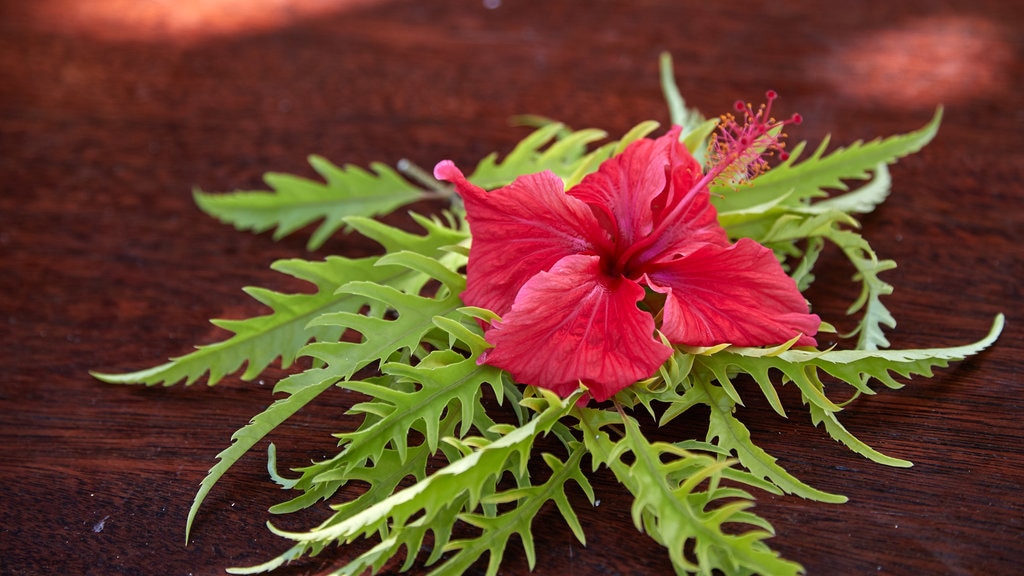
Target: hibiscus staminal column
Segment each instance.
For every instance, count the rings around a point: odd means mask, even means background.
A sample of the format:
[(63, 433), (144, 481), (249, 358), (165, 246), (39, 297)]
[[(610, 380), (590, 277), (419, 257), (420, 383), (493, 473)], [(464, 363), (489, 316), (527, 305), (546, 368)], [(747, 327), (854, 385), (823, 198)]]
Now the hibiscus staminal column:
[(766, 92), (766, 103), (759, 106), (756, 111), (751, 104), (738, 101), (734, 103), (734, 111), (742, 114), (743, 124), (739, 123), (733, 114), (722, 115), (719, 130), (712, 136), (707, 183), (715, 182), (725, 185), (735, 185), (752, 179), (768, 169), (767, 158), (778, 152), (780, 160), (786, 160), (789, 154), (785, 152), (785, 135), (782, 131), (785, 125), (802, 123), (802, 118), (798, 113), (783, 121), (777, 121), (771, 115), (772, 104), (779, 96), (773, 89)]

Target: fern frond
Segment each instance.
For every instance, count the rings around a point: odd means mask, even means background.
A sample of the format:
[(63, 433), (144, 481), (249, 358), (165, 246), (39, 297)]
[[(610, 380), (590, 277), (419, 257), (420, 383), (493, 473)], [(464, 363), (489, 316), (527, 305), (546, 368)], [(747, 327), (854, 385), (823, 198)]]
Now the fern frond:
[[(763, 474), (784, 490), (819, 499), (821, 495), (809, 495), (799, 492), (800, 486), (792, 485), (793, 479), (774, 464), (774, 460), (750, 442), (749, 433), (731, 414), (736, 403), (724, 389), (732, 374), (739, 373), (749, 374), (758, 384), (774, 409), (785, 416), (770, 374), (775, 370), (799, 388), (815, 425), (823, 423), (830, 436), (854, 451), (874, 461), (891, 466), (910, 466), (909, 462), (884, 455), (864, 444), (839, 423), (836, 414), (841, 408), (829, 400), (825, 394), (821, 374), (827, 374), (853, 387), (860, 393), (874, 394), (868, 383), (872, 378), (891, 388), (903, 386), (894, 377), (931, 376), (934, 368), (948, 366), (949, 362), (963, 359), (983, 351), (997, 339), (1004, 325), (1004, 316), (998, 315), (984, 338), (970, 344), (956, 347), (906, 350), (867, 350), (813, 351), (789, 349), (781, 352), (757, 348), (729, 348), (711, 355), (696, 355), (693, 386), (678, 399), (678, 407), (669, 407), (662, 423), (698, 403), (706, 404), (712, 408), (709, 439), (717, 437), (717, 445), (735, 450), (742, 464), (756, 474)], [(713, 376), (723, 387), (715, 387), (711, 382)]]
[(480, 529), (482, 533), (478, 537), (452, 541), (445, 546), (445, 552), (456, 551), (444, 564), (430, 574), (439, 576), (445, 574), (456, 575), (464, 573), (484, 553), (488, 554), (489, 562), (486, 574), (492, 576), (497, 574), (509, 538), (514, 534), (518, 534), (523, 545), (530, 570), (534, 568), (536, 559), (531, 529), (532, 523), (543, 505), (554, 500), (558, 509), (580, 542), (586, 545), (582, 528), (565, 492), (568, 482), (573, 481), (585, 491), (593, 504), (593, 490), (580, 468), (580, 461), (587, 451), (579, 444), (565, 462), (548, 453), (541, 454), (553, 473), (543, 484), (524, 486), (498, 493), (483, 499), (485, 503), (493, 504), (515, 502), (516, 506), (512, 510), (496, 515), (465, 513), (460, 515), (459, 519)]
[[(608, 412), (582, 408), (580, 422), (584, 440), (596, 464), (607, 465), (635, 499), (631, 512), (636, 527), (666, 547), (676, 572), (709, 574), (716, 571), (726, 574), (798, 574), (801, 566), (781, 558), (763, 543), (772, 533), (766, 521), (747, 512), (753, 498), (744, 491), (717, 486), (723, 472), (732, 462), (689, 452), (670, 444), (648, 442), (633, 419), (623, 414), (620, 422), (625, 426), (625, 436), (614, 442), (603, 428), (615, 421)], [(735, 527), (744, 525), (754, 527), (740, 534), (735, 534)], [(693, 563), (685, 554), (688, 545), (692, 545)], [(710, 482), (706, 490), (697, 489), (705, 481)]]
[(479, 162), (469, 178), (475, 184), (486, 189), (497, 188), (509, 184), (519, 176), (549, 170), (564, 178), (573, 173), (578, 163), (584, 158), (587, 145), (606, 137), (606, 132), (595, 129), (587, 129), (566, 133), (564, 125), (556, 123), (540, 127), (518, 143), (510, 153), (499, 161), (497, 153), (492, 153)]
[(854, 452), (877, 463), (893, 467), (911, 467), (913, 462), (888, 456), (876, 450), (857, 438), (840, 423), (835, 412), (825, 410), (814, 404), (808, 404), (812, 422), (816, 426), (823, 422), (826, 430), (833, 439), (841, 443)]
[(246, 363), (246, 369), (241, 377), (247, 381), (254, 378), (279, 356), (283, 368), (290, 366), (301, 350), (310, 340), (337, 340), (341, 333), (341, 328), (329, 326), (309, 327), (309, 322), (322, 314), (332, 312), (357, 312), (364, 303), (361, 299), (335, 294), (338, 287), (354, 278), (360, 278), (387, 284), (401, 280), (407, 273), (375, 266), (377, 258), (353, 259), (331, 256), (320, 263), (296, 259), (276, 261), (271, 267), (275, 270), (312, 283), (318, 288), (315, 293), (284, 294), (260, 288), (245, 288), (247, 293), (273, 310), (271, 314), (240, 320), (213, 320), (211, 323), (235, 333), (230, 338), (214, 344), (198, 347), (194, 352), (175, 358), (164, 364), (143, 370), (124, 374), (91, 373), (97, 378), (106, 382), (121, 384), (172, 385), (183, 380), (188, 386), (208, 372), (208, 385), (214, 385), (226, 375), (233, 373)]
[[(359, 480), (370, 486), (356, 498), (330, 506), (336, 513), (334, 518), (344, 518), (358, 513), (390, 496), (402, 481), (410, 477), (419, 480), (425, 479), (427, 460), (437, 452), (424, 441), (417, 445), (407, 447), (403, 455), (397, 449), (386, 448), (371, 462), (366, 462), (361, 466), (352, 466), (344, 450), (334, 457), (296, 470), (301, 473), (301, 477), (288, 481), (288, 487), (303, 493), (290, 500), (270, 507), (270, 513), (281, 514), (295, 512), (332, 497), (343, 485)], [(454, 435), (461, 416), (456, 410), (445, 415), (439, 422), (439, 434), (443, 437)], [(422, 427), (412, 426), (410, 430), (422, 433)]]
[(271, 431), (337, 382), (340, 377), (337, 373), (322, 369), (313, 369), (288, 377), (289, 396), (276, 401), (268, 408), (256, 416), (245, 426), (234, 433), (231, 438), (231, 445), (217, 455), (218, 462), (210, 470), (203, 480), (190, 508), (186, 523), (185, 535), (187, 540), (194, 520), (203, 501), (218, 481), (238, 460)]
[[(426, 531), (434, 532), (436, 542), (446, 543), (460, 509), (474, 510), (483, 498), (491, 494), (498, 475), (512, 464), (515, 468), (524, 470), (535, 440), (549, 431), (575, 405), (580, 393), (563, 400), (546, 391), (541, 391), (542, 397), (525, 400), (537, 413), (526, 425), (513, 429), (492, 442), (481, 438), (476, 442), (480, 447), (427, 477), (358, 513), (340, 520), (333, 517), (317, 528), (305, 533), (286, 532), (271, 526), (272, 531), (297, 543), (292, 548), (277, 558), (259, 566), (228, 570), (237, 574), (250, 574), (272, 569), (287, 561), (308, 554), (315, 554), (331, 543), (346, 544), (358, 538), (382, 534), (386, 535), (378, 546), (354, 560), (341, 570), (341, 574), (361, 574), (367, 569), (375, 571), (404, 546), (412, 563), (419, 549)], [(435, 547), (436, 557), (441, 551)]]
[(584, 176), (594, 171), (602, 162), (619, 153), (631, 143), (646, 136), (659, 127), (656, 121), (645, 121), (635, 126), (618, 140), (606, 143), (591, 150), (587, 148), (595, 142), (604, 139), (607, 135), (604, 131), (593, 129), (570, 131), (563, 124), (554, 123), (546, 124), (525, 138), (504, 158), (499, 161), (496, 153), (489, 155), (479, 162), (469, 179), (477, 185), (487, 189), (497, 188), (509, 184), (518, 176), (549, 170), (563, 179), (567, 188), (579, 183)]
[(370, 385), (360, 382), (345, 382), (344, 387), (372, 396), (374, 400), (354, 406), (352, 411), (375, 414), (379, 417), (354, 431), (337, 435), (342, 443), (347, 445), (342, 457), (353, 467), (360, 466), (366, 460), (375, 461), (386, 446), (391, 445), (404, 461), (406, 455), (408, 430), (421, 419), (426, 442), (433, 452), (438, 447), (440, 417), (447, 411), (459, 414), (464, 435), (476, 419), (475, 412), (484, 410), (479, 403), (484, 384), (494, 389), (501, 389), (501, 371), (489, 366), (477, 366), (474, 358), (467, 359), (449, 350), (432, 353), (426, 367), (395, 363), (385, 364), (381, 369), (387, 374), (415, 383), (419, 389), (409, 392)]
[(814, 213), (837, 211), (845, 213), (870, 213), (890, 195), (892, 180), (886, 163), (880, 163), (875, 166), (871, 180), (866, 184), (852, 191), (835, 195), (829, 198), (813, 202), (801, 208), (804, 211)]
[(858, 335), (857, 349), (874, 350), (888, 347), (890, 343), (882, 331), (882, 325), (893, 329), (896, 325), (896, 321), (889, 310), (881, 301), (881, 297), (893, 293), (893, 286), (879, 278), (879, 273), (896, 268), (896, 262), (889, 259), (879, 260), (865, 239), (860, 234), (847, 230), (834, 230), (825, 237), (838, 246), (857, 270), (853, 281), (860, 281), (862, 286), (860, 296), (848, 307), (847, 314), (854, 314), (862, 311), (861, 319), (857, 327), (844, 336)]
[(828, 493), (812, 487), (795, 477), (778, 464), (776, 459), (754, 443), (746, 426), (734, 416), (735, 404), (722, 388), (711, 383), (709, 378), (696, 378), (692, 387), (684, 395), (689, 402), (704, 404), (710, 407), (710, 411), (707, 441), (713, 443), (723, 449), (733, 453), (742, 465), (758, 478), (765, 478), (784, 492), (823, 502), (842, 503), (848, 499), (844, 496)]
[(362, 217), (354, 217), (346, 218), (346, 224), (362, 235), (380, 244), (385, 253), (393, 253), (402, 251), (411, 252), (441, 259), (449, 252), (449, 247), (469, 242), (469, 230), (465, 220), (454, 214), (444, 213), (444, 221), (437, 217), (427, 217), (411, 211), (409, 216), (424, 230), (423, 234), (411, 233), (370, 218)]
[(932, 368), (948, 366), (949, 362), (961, 360), (984, 350), (996, 341), (1004, 326), (1006, 318), (1000, 313), (994, 320), (988, 333), (981, 339), (973, 343), (956, 347), (900, 350), (847, 350), (813, 351), (792, 349), (773, 355), (767, 355), (764, 350), (756, 348), (730, 348), (716, 354), (700, 358), (701, 362), (723, 366), (733, 366), (758, 378), (769, 369), (778, 369), (789, 377), (797, 367), (815, 367), (865, 393), (873, 393), (864, 383), (869, 379), (875, 379), (891, 388), (898, 388), (902, 386), (893, 376), (910, 377), (914, 375), (932, 376)]
[(410, 252), (397, 252), (380, 258), (378, 265), (398, 265), (441, 280), (445, 288), (432, 297), (407, 293), (393, 287), (368, 281), (354, 281), (342, 286), (339, 290), (383, 305), (397, 314), (394, 320), (349, 312), (324, 313), (311, 322), (310, 326), (333, 326), (360, 333), (360, 342), (314, 342), (304, 348), (303, 353), (334, 367), (341, 367), (345, 378), (351, 377), (357, 370), (376, 362), (387, 362), (394, 354), (404, 350), (411, 354), (418, 350), (421, 344), (436, 327), (433, 320), (435, 316), (444, 316), (455, 313), (463, 305), (458, 296), (464, 288), (465, 278), (431, 258)]
[[(275, 262), (271, 268), (316, 285), (316, 293), (283, 294), (260, 288), (247, 288), (246, 292), (273, 310), (272, 314), (241, 320), (213, 320), (214, 324), (235, 333), (231, 338), (211, 345), (198, 347), (196, 351), (152, 368), (125, 374), (92, 373), (105, 382), (123, 384), (171, 385), (184, 380), (187, 386), (209, 372), (208, 382), (211, 386), (246, 363), (243, 379), (252, 380), (276, 358), (281, 357), (281, 366), (287, 369), (310, 341), (336, 342), (344, 330), (341, 326), (312, 322), (323, 314), (339, 313), (356, 314), (366, 305), (374, 308), (370, 316), (383, 313), (375, 299), (341, 289), (348, 282), (359, 281), (391, 287), (417, 294), (431, 277), (408, 266), (389, 265), (388, 260), (375, 257), (358, 259), (330, 256), (321, 262), (292, 259)], [(465, 262), (465, 256), (450, 251), (447, 247), (467, 240), (468, 232), (463, 221), (451, 220), (447, 223), (419, 216), (413, 217), (424, 229), (425, 234), (415, 234), (365, 218), (346, 219), (352, 228), (380, 243), (390, 252), (406, 251), (441, 260), (451, 269), (456, 269)]]
[(280, 239), (313, 222), (322, 221), (308, 241), (307, 248), (313, 250), (320, 247), (332, 234), (345, 225), (344, 218), (354, 216), (375, 216), (389, 213), (422, 197), (424, 191), (404, 178), (392, 168), (380, 163), (372, 163), (369, 170), (351, 165), (339, 167), (314, 154), (308, 161), (325, 182), (320, 182), (288, 174), (268, 173), (263, 178), (272, 191), (239, 191), (223, 194), (210, 194), (197, 189), (194, 193), (195, 202), (206, 213), (241, 230), (250, 230), (257, 233), (275, 229), (273, 239)]

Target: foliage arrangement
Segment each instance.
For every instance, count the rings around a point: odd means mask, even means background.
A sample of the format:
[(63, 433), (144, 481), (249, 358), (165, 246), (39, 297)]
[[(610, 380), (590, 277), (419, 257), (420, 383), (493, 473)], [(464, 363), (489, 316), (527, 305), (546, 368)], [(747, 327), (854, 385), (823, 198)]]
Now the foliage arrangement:
[[(888, 196), (891, 182), (886, 166), (924, 147), (938, 131), (941, 108), (923, 129), (828, 151), (828, 139), (807, 155), (804, 143), (782, 151), (782, 123), (768, 119), (768, 110), (739, 105), (751, 133), (729, 115), (707, 120), (684, 104), (673, 79), (670, 59), (662, 58), (662, 83), (675, 129), (658, 141), (681, 142), (704, 171), (718, 173), (704, 186), (728, 242), (755, 242), (769, 250), (799, 292), (811, 286), (816, 261), (827, 243), (835, 245), (855, 268), (861, 295), (849, 307), (851, 349), (818, 349), (806, 333), (764, 346), (696, 345), (671, 341), (660, 331), (655, 336), (666, 351), (654, 371), (628, 386), (595, 395), (601, 384), (581, 377), (569, 386), (523, 386), (510, 372), (481, 360), (494, 346), (491, 330), (503, 324), (498, 312), (464, 302), (475, 221), (460, 197), (468, 183), (487, 191), (508, 186), (519, 178), (547, 171), (572, 188), (657, 130), (657, 122), (644, 122), (613, 142), (600, 130), (572, 130), (558, 123), (543, 123), (503, 158), (487, 156), (455, 188), (408, 164), (339, 167), (315, 155), (309, 160), (323, 182), (274, 173), (265, 177), (271, 190), (194, 195), (202, 210), (238, 228), (284, 236), (319, 221), (308, 247), (317, 248), (335, 232), (358, 233), (381, 244), (381, 255), (359, 258), (331, 256), (322, 261), (291, 259), (273, 263), (274, 270), (314, 284), (316, 292), (289, 294), (248, 287), (246, 292), (273, 312), (244, 320), (213, 320), (233, 336), (155, 367), (130, 374), (94, 374), (110, 383), (191, 384), (205, 376), (210, 385), (242, 370), (241, 379), (252, 380), (277, 359), (287, 369), (301, 356), (313, 359), (312, 367), (279, 381), (273, 391), (280, 398), (236, 432), (201, 485), (188, 516), (187, 535), (206, 496), (237, 460), (260, 443), (267, 434), (330, 389), (342, 387), (365, 396), (350, 411), (362, 419), (356, 429), (338, 431), (338, 454), (289, 473), (277, 472), (274, 445), (268, 447), (270, 475), (293, 496), (269, 510), (274, 514), (295, 512), (329, 500), (333, 515), (305, 533), (270, 529), (293, 543), (289, 550), (259, 566), (228, 569), (237, 575), (264, 572), (327, 547), (370, 538), (375, 544), (335, 572), (360, 575), (404, 554), (404, 571), (415, 565), (430, 567), (433, 574), (459, 574), (486, 555), (488, 574), (496, 574), (511, 537), (517, 535), (532, 568), (535, 558), (531, 524), (541, 507), (553, 505), (582, 544), (586, 538), (567, 491), (572, 486), (595, 503), (587, 473), (606, 467), (633, 497), (632, 516), (636, 528), (664, 546), (677, 573), (796, 574), (803, 569), (767, 546), (773, 527), (752, 511), (753, 489), (829, 502), (845, 502), (844, 496), (818, 490), (797, 479), (755, 443), (735, 409), (743, 404), (737, 379), (751, 379), (779, 415), (786, 416), (776, 388), (788, 384), (797, 387), (811, 422), (863, 457), (888, 466), (911, 466), (907, 461), (881, 454), (852, 435), (837, 418), (845, 404), (830, 399), (825, 382), (846, 384), (857, 395), (874, 393), (873, 383), (898, 389), (901, 377), (930, 376), (933, 369), (977, 353), (996, 341), (1004, 320), (997, 317), (988, 335), (973, 344), (950, 348), (891, 350), (883, 330), (896, 324), (881, 298), (894, 289), (880, 275), (896, 264), (878, 257), (858, 231), (857, 215), (870, 212)], [(669, 442), (650, 442), (643, 429), (708, 412), (706, 436)], [(450, 198), (448, 210), (430, 216), (411, 214), (421, 229), (413, 233), (374, 220), (420, 199)], [(337, 503), (338, 492), (350, 482), (368, 486), (358, 497)], [(722, 160), (744, 135), (754, 135), (736, 158)], [(538, 438), (553, 436), (555, 450), (539, 453)], [(473, 528), (471, 537), (457, 537), (454, 527), (461, 523)], [(835, 332), (830, 324), (821, 322), (818, 332)]]

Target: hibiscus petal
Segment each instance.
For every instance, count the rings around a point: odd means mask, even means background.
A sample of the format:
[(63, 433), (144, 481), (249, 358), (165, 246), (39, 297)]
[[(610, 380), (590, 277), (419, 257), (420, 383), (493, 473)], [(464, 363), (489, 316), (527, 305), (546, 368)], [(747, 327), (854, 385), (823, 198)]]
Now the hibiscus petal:
[(435, 177), (452, 182), (463, 199), (473, 238), (467, 270), (467, 287), (461, 296), (465, 304), (489, 309), (502, 316), (508, 311), (521, 287), (537, 273), (548, 269), (565, 256), (593, 250), (597, 243), (607, 242), (606, 235), (585, 203), (565, 194), (562, 179), (550, 172), (521, 176), (508, 186), (489, 192), (470, 183), (452, 162), (447, 160), (439, 163), (434, 170)]
[(635, 270), (647, 262), (670, 260), (704, 243), (729, 244), (726, 234), (719, 223), (706, 186), (699, 185), (703, 176), (702, 168), (679, 140), (681, 128), (677, 126), (658, 139), (642, 139), (631, 144), (620, 154), (603, 163), (597, 171), (586, 177), (567, 194), (588, 202), (603, 222), (608, 222), (610, 231), (617, 240), (621, 270)]
[(819, 316), (807, 313), (807, 304), (794, 282), (784, 271), (770, 250), (750, 239), (746, 238), (729, 247), (707, 244), (674, 261), (650, 265), (647, 271), (647, 282), (654, 290), (667, 294), (661, 331), (671, 342), (696, 346), (709, 346), (726, 343), (741, 346), (760, 346), (781, 344), (799, 335), (798, 345), (815, 345), (814, 337), (820, 324)]
[(670, 171), (671, 147), (678, 145), (679, 127), (659, 139), (640, 139), (628, 145), (622, 153), (602, 163), (596, 171), (585, 176), (578, 185), (569, 190), (568, 194), (586, 202), (606, 221), (612, 225), (610, 233), (629, 245), (650, 233), (653, 227), (652, 212), (652, 203), (665, 189), (667, 181), (666, 173)]
[(638, 380), (652, 375), (670, 357), (671, 349), (654, 338), (655, 325), (651, 315), (639, 309), (636, 304), (645, 294), (644, 289), (632, 280), (602, 274), (598, 256), (576, 255), (563, 258), (548, 271), (537, 274), (522, 287), (510, 311), (486, 332), (485, 337), (494, 347), (481, 356), (480, 361), (507, 370), (520, 382), (550, 389), (564, 397), (576, 390), (582, 381), (596, 400), (603, 401)]
[(705, 185), (695, 189), (701, 177), (699, 164), (686, 152), (686, 160), (674, 163), (672, 173), (672, 183), (667, 192), (663, 208), (654, 213), (655, 230), (635, 259), (638, 262), (665, 261), (686, 254), (701, 244), (709, 243), (724, 246), (729, 244), (727, 234), (718, 221), (717, 212), (711, 203), (709, 190)]

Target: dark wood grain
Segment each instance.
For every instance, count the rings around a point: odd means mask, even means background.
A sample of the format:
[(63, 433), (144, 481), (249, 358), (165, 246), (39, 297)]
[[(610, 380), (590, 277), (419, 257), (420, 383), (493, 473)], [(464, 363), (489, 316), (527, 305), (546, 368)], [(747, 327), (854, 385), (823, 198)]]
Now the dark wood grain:
[[(884, 208), (864, 218), (864, 231), (881, 255), (901, 264), (885, 277), (898, 288), (888, 302), (901, 323), (890, 339), (900, 347), (953, 345), (980, 337), (999, 310), (1008, 313), (1008, 329), (993, 350), (896, 391), (858, 399), (843, 415), (848, 428), (882, 451), (915, 461), (913, 469), (888, 469), (849, 453), (803, 419), (781, 420), (753, 392), (741, 415), (762, 445), (810, 484), (851, 497), (844, 506), (764, 495), (757, 509), (778, 528), (771, 545), (815, 574), (1012, 574), (1024, 563), (1024, 434), (1022, 298), (1024, 226), (1024, 122), (1021, 93), (1024, 10), (1005, 0), (862, 2), (824, 10), (812, 0), (716, 3), (660, 0), (580, 3), (505, 0), (492, 10), (475, 1), (231, 2), (217, 10), (202, 2), (0, 1), (0, 317), (4, 323), (0, 385), (0, 571), (4, 574), (207, 574), (265, 559), (286, 545), (265, 530), (266, 509), (282, 496), (267, 477), (261, 454), (247, 456), (213, 492), (185, 546), (183, 524), (194, 490), (233, 431), (271, 401), (270, 387), (283, 373), (272, 369), (256, 382), (149, 389), (103, 385), (86, 372), (139, 369), (223, 337), (206, 319), (261, 313), (239, 288), (249, 284), (295, 288), (266, 267), (277, 258), (303, 255), (304, 234), (275, 243), (268, 236), (237, 233), (200, 214), (191, 201), (192, 186), (214, 191), (259, 187), (264, 170), (309, 174), (307, 153), (358, 164), (406, 157), (426, 166), (445, 156), (466, 164), (493, 150), (507, 151), (524, 133), (506, 125), (510, 115), (531, 112), (618, 134), (644, 119), (667, 120), (658, 85), (656, 57), (664, 49), (674, 53), (679, 82), (690, 103), (711, 114), (774, 87), (784, 113), (800, 112), (806, 120), (791, 136), (816, 142), (828, 132), (840, 143), (918, 128), (941, 102), (947, 111), (940, 134), (927, 149), (893, 168), (894, 194)], [(578, 508), (588, 539), (582, 548), (550, 510), (535, 526), (539, 574), (663, 574), (671, 569), (661, 549), (631, 526), (628, 501), (607, 474), (593, 479), (601, 506)], [(326, 456), (352, 402), (341, 391), (273, 435), (287, 466)], [(852, 295), (839, 257), (827, 253), (811, 296), (817, 312), (838, 319)], [(351, 550), (333, 549), (282, 574), (319, 574), (343, 563)], [(311, 258), (373, 249), (360, 239), (336, 238)], [(695, 418), (661, 432), (676, 439), (698, 435), (704, 425)], [(509, 551), (505, 574), (528, 571), (518, 547)], [(320, 509), (303, 518), (274, 519), (287, 527), (306, 527), (325, 515)]]

